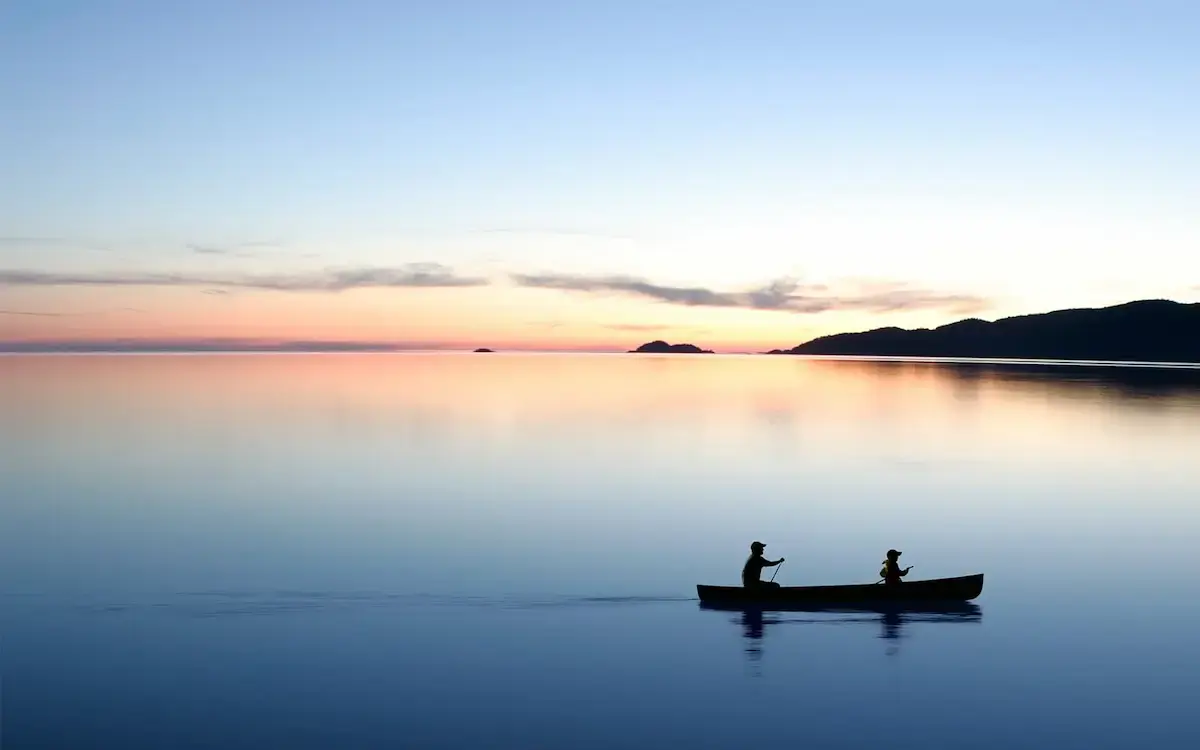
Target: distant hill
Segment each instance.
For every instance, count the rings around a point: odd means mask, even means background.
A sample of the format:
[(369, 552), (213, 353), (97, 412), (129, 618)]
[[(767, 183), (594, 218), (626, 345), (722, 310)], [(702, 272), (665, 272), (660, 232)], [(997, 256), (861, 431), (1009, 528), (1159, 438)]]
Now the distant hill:
[(665, 341), (657, 340), (642, 345), (635, 350), (631, 350), (629, 353), (689, 353), (712, 354), (712, 350), (704, 350), (692, 344), (669, 344)]
[(852, 355), (879, 356), (1010, 358), (1082, 360), (1180, 362), (1200, 363), (1200, 303), (1185, 304), (1167, 300), (1143, 300), (1102, 308), (1065, 309), (1046, 313), (1003, 318), (992, 322), (971, 318), (932, 329), (881, 328), (864, 332), (838, 334), (817, 338), (787, 350), (772, 350), (769, 354)]
[(474, 350), (474, 353), (493, 353), (493, 350), (488, 348), (478, 348)]

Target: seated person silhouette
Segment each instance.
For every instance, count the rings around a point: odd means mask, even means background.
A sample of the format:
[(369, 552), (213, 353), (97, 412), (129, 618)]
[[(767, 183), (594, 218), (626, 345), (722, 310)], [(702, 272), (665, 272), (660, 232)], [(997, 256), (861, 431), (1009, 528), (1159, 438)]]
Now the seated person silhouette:
[(911, 568), (900, 569), (898, 563), (898, 558), (902, 553), (896, 550), (892, 549), (887, 552), (886, 559), (880, 572), (880, 576), (884, 579), (885, 584), (892, 585), (897, 585), (902, 583), (901, 578), (907, 575)]
[(771, 562), (762, 555), (766, 545), (762, 542), (754, 541), (751, 546), (751, 555), (745, 564), (742, 573), (743, 587), (750, 588), (754, 587), (763, 588), (779, 588), (779, 584), (772, 581), (764, 582), (759, 579), (763, 568), (775, 566), (784, 562), (784, 558)]

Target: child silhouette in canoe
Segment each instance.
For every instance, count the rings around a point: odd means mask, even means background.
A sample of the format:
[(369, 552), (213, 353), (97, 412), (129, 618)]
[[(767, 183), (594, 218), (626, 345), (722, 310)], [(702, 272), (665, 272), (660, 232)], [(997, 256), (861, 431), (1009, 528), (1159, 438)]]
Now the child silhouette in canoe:
[(772, 581), (764, 582), (760, 580), (761, 572), (764, 567), (772, 567), (784, 563), (784, 557), (772, 562), (766, 559), (763, 554), (766, 544), (756, 541), (750, 547), (752, 554), (745, 563), (742, 573), (743, 586), (747, 588), (755, 587), (762, 588), (779, 588), (779, 584)]
[(887, 559), (883, 563), (883, 567), (880, 572), (880, 576), (884, 579), (885, 584), (894, 585), (902, 583), (901, 578), (907, 575), (911, 567), (903, 569), (899, 569), (898, 558), (902, 553), (891, 548), (886, 555)]

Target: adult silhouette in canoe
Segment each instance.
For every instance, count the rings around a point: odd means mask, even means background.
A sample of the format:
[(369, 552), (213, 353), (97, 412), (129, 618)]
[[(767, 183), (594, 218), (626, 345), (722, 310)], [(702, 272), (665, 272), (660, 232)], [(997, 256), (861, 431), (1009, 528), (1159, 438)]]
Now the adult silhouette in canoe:
[(907, 575), (911, 567), (903, 569), (899, 569), (898, 558), (902, 553), (894, 549), (892, 549), (887, 552), (880, 575), (884, 580), (885, 584), (890, 585), (896, 585), (902, 583), (901, 578)]
[(766, 544), (756, 541), (750, 545), (751, 554), (744, 566), (742, 573), (743, 586), (749, 588), (755, 587), (762, 588), (779, 588), (779, 584), (769, 581), (765, 582), (760, 580), (761, 573), (764, 567), (772, 567), (780, 564), (786, 560), (782, 558), (773, 562), (766, 559), (763, 555)]

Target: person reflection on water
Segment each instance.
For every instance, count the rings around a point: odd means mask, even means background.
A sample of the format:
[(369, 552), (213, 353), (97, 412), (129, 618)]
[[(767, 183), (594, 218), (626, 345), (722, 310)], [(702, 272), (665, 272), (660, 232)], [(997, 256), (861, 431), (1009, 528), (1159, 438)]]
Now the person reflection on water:
[(763, 555), (766, 546), (763, 542), (754, 541), (750, 547), (752, 554), (745, 563), (742, 573), (743, 587), (750, 588), (756, 587), (763, 588), (779, 588), (779, 584), (772, 581), (765, 582), (760, 580), (761, 573), (763, 568), (776, 566), (784, 562), (784, 557), (772, 562), (766, 559)]

